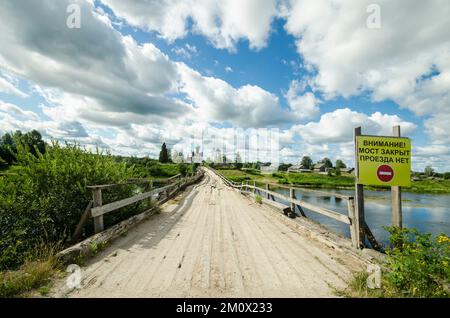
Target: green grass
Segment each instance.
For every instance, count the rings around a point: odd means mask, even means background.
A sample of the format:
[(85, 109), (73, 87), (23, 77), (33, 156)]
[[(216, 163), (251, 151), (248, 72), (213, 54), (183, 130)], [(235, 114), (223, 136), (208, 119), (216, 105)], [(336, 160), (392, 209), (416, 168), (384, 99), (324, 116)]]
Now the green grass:
[(386, 296), (382, 289), (369, 289), (367, 286), (367, 279), (369, 275), (367, 272), (359, 272), (354, 274), (354, 275), (349, 282), (347, 288), (344, 290), (335, 290), (336, 295), (341, 297), (354, 298), (385, 298)]
[[(322, 174), (312, 173), (293, 173), (279, 172), (267, 175), (253, 172), (228, 169), (218, 170), (222, 175), (235, 182), (244, 182), (249, 181), (250, 183), (254, 180), (263, 183), (270, 183), (289, 184), (293, 185), (320, 188), (332, 188), (353, 189), (355, 181), (355, 179), (353, 175), (330, 176)], [(406, 192), (421, 193), (446, 194), (450, 194), (450, 180), (437, 179), (439, 180), (430, 180), (412, 181), (412, 186), (409, 188), (403, 187), (402, 190)], [(366, 186), (366, 189), (373, 190), (389, 190), (389, 187), (384, 187)]]
[(52, 285), (52, 279), (58, 271), (59, 267), (58, 259), (54, 256), (61, 247), (57, 244), (49, 246), (42, 245), (36, 248), (33, 252), (29, 254), (27, 260), (16, 270), (4, 271), (0, 272), (0, 297), (6, 298), (9, 297), (26, 297), (28, 293), (36, 289), (37, 289), (40, 294), (46, 296), (49, 292)]
[(428, 193), (445, 194), (450, 193), (450, 180), (423, 180), (419, 181), (413, 181), (412, 184), (411, 188), (407, 188), (404, 190), (417, 193)]
[(23, 295), (25, 293), (49, 283), (50, 278), (53, 276), (55, 268), (54, 264), (52, 260), (45, 261), (36, 261), (24, 263), (19, 270), (13, 271), (0, 272), (0, 297), (15, 297)]

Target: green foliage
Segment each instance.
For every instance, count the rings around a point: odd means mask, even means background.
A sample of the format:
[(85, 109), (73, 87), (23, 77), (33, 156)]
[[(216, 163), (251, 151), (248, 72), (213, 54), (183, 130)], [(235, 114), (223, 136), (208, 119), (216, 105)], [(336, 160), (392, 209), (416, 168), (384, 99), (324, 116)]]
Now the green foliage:
[(163, 143), (161, 149), (159, 156), (159, 162), (162, 163), (168, 163), (169, 161), (169, 152), (165, 143)]
[(450, 271), (450, 238), (443, 234), (437, 236), (433, 236), (429, 233), (421, 233), (415, 229), (401, 229), (397, 227), (388, 227), (387, 229), (391, 234), (389, 239), (393, 246), (392, 250), (387, 250), (388, 258), (386, 263), (387, 269), (385, 276), (387, 283), (386, 290), (391, 293), (400, 294), (406, 297), (449, 297)]
[(179, 173), (183, 176), (186, 176), (188, 172), (188, 170), (189, 170), (187, 165), (183, 163), (179, 163), (181, 164), (178, 164)]
[(4, 134), (0, 140), (0, 165), (12, 165), (16, 160), (17, 152), (17, 148), (19, 144), (36, 157), (38, 156), (38, 153), (45, 153), (45, 143), (42, 139), (41, 135), (38, 131), (34, 130), (24, 134), (18, 130), (12, 135), (8, 133)]
[[(66, 241), (74, 230), (91, 197), (91, 192), (85, 188), (89, 185), (119, 183), (133, 177), (133, 168), (127, 167), (125, 163), (118, 164), (111, 155), (104, 155), (98, 152), (94, 154), (87, 151), (76, 145), (68, 145), (61, 147), (57, 142), (53, 142), (51, 146), (47, 146), (45, 154), (37, 153), (37, 157), (28, 151), (27, 147), (17, 144), (17, 158), (18, 166), (14, 167), (15, 174), (0, 177), (0, 269), (14, 268), (22, 264), (27, 253), (39, 244), (61, 241)], [(121, 186), (103, 191), (103, 204), (131, 196), (134, 192), (132, 186)], [(105, 217), (105, 225), (108, 226), (133, 214), (137, 206), (133, 206), (118, 211)], [(92, 223), (88, 223), (87, 234), (92, 233)]]
[(341, 176), (341, 168), (337, 167), (336, 167), (335, 171), (335, 175), (337, 176)]
[(368, 274), (364, 272), (357, 273), (349, 283), (348, 288), (344, 291), (338, 292), (348, 297), (421, 297), (425, 298), (446, 297), (450, 297), (450, 268), (449, 264), (450, 258), (450, 238), (443, 234), (435, 236), (429, 233), (421, 233), (415, 229), (401, 229), (397, 227), (386, 227), (390, 234), (391, 249), (387, 250), (387, 258), (383, 266), (381, 284), (381, 289), (369, 289), (367, 286), (367, 280)]
[(262, 204), (262, 197), (260, 195), (256, 195), (255, 200), (258, 204)]
[(192, 167), (192, 171), (193, 173), (197, 173), (197, 171), (200, 165), (199, 163), (194, 163)]
[(325, 158), (320, 161), (320, 162), (325, 164), (325, 167), (328, 168), (332, 168), (333, 166), (331, 160), (329, 158)]
[(430, 166), (426, 166), (424, 170), (425, 175), (429, 177), (432, 176), (433, 176), (434, 172), (434, 169)]
[(312, 169), (313, 167), (313, 163), (312, 159), (308, 156), (304, 156), (301, 161), (301, 165), (307, 169)]
[(289, 169), (288, 168), (292, 166), (292, 164), (280, 164), (278, 168), (278, 171), (282, 171), (285, 172)]
[(443, 178), (446, 180), (449, 180), (450, 178), (450, 172), (446, 172), (443, 174)]
[(346, 166), (344, 162), (342, 160), (338, 159), (337, 161), (336, 159), (335, 167), (341, 169), (346, 168)]
[(92, 255), (94, 255), (106, 249), (107, 245), (107, 242), (105, 241), (103, 241), (99, 243), (95, 242), (91, 242), (89, 246), (89, 250)]

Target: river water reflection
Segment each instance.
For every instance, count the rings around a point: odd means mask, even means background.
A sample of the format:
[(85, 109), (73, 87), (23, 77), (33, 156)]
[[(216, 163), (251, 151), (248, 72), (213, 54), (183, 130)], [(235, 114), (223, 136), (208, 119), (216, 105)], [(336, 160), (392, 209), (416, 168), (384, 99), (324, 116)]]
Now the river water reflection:
[[(421, 231), (437, 234), (444, 233), (450, 236), (450, 195), (420, 194), (404, 192), (402, 194), (403, 218), (403, 227), (416, 228)], [(388, 241), (388, 234), (382, 227), (391, 225), (391, 195), (389, 191), (373, 191), (365, 190), (365, 214), (366, 220), (375, 237), (385, 245)], [(311, 191), (306, 191), (296, 190), (296, 195), (299, 199), (348, 215), (347, 208), (347, 200), (337, 198), (333, 196), (320, 196)], [(318, 222), (331, 230), (344, 235), (350, 238), (350, 233), (348, 225), (342, 223), (305, 209), (306, 216)], [(336, 193), (351, 196), (355, 195), (353, 190), (328, 190), (320, 189), (321, 192), (325, 192)], [(283, 194), (289, 196), (289, 189), (278, 188), (272, 190)]]

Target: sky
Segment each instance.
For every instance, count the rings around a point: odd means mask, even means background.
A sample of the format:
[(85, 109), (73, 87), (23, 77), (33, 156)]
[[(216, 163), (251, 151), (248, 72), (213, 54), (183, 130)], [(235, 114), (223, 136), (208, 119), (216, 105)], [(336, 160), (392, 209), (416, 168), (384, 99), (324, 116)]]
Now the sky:
[[(249, 153), (248, 160), (255, 159), (254, 152), (261, 145), (256, 141), (268, 130), (277, 140), (276, 152), (281, 162), (299, 163), (302, 156), (309, 155), (316, 161), (324, 157), (343, 160), (353, 166), (353, 129), (360, 125), (365, 135), (392, 135), (392, 126), (401, 125), (402, 135), (412, 138), (412, 169), (419, 171), (429, 164), (437, 171), (450, 171), (450, 134), (447, 126), (450, 122), (450, 9), (448, 0), (400, 0), (394, 1), (338, 0), (159, 0), (39, 0), (1, 0), (0, 8), (0, 133), (38, 129), (46, 139), (75, 141), (90, 148), (98, 146), (115, 154), (157, 157), (163, 141), (171, 148), (187, 154), (199, 143), (206, 157), (212, 157), (218, 145), (231, 156), (244, 145)], [(237, 140), (243, 135), (249, 136), (241, 144)]]

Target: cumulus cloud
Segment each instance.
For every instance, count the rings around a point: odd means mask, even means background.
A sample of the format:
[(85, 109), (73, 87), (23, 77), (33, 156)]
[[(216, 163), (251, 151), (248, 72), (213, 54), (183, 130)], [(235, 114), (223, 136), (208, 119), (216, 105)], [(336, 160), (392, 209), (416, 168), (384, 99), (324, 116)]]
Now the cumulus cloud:
[(196, 113), (203, 119), (208, 119), (218, 122), (228, 122), (245, 128), (250, 127), (260, 127), (282, 123), (290, 120), (289, 113), (278, 106), (279, 98), (257, 86), (251, 85), (245, 85), (239, 88), (234, 88), (226, 82), (220, 79), (213, 77), (206, 77), (188, 67), (184, 64), (178, 64), (181, 80), (181, 84), (180, 91), (186, 94), (196, 107)]
[(325, 93), (327, 97), (357, 95), (366, 90), (371, 91), (374, 101), (390, 99), (420, 115), (436, 112), (448, 112), (450, 108), (449, 98), (450, 84), (450, 63), (448, 57), (450, 50), (450, 21), (448, 17), (450, 2), (435, 0), (426, 2), (418, 0), (388, 1), (389, 0), (376, 1), (381, 9), (381, 29), (369, 29), (365, 23), (368, 17), (367, 8), (373, 1), (369, 0), (356, 0), (339, 2), (331, 0), (308, 1), (304, 0), (293, 0), (288, 2), (283, 13), (287, 20), (286, 30), (297, 38), (298, 53), (303, 57), (305, 62), (315, 69), (314, 83), (317, 89)]
[[(133, 1), (113, 0), (100, 0), (106, 5), (110, 7), (118, 17), (125, 19), (129, 24), (149, 31), (156, 31), (165, 39), (170, 42), (186, 36), (190, 31), (207, 37), (215, 47), (233, 51), (237, 42), (242, 39), (248, 40), (251, 48), (260, 49), (266, 46), (267, 40), (270, 33), (272, 20), (277, 14), (277, 0), (261, 0), (225, 0), (221, 1), (209, 0), (171, 0), (155, 1), (137, 0)], [(192, 21), (192, 27), (190, 30), (188, 20)]]
[(39, 120), (39, 116), (35, 113), (31, 111), (26, 111), (21, 108), (18, 106), (10, 103), (6, 103), (0, 100), (0, 112), (3, 112), (15, 115), (18, 115), (22, 117), (31, 119), (35, 120)]
[(450, 145), (450, 135), (449, 130), (450, 116), (450, 112), (445, 114), (440, 114), (436, 116), (432, 116), (432, 117), (426, 120), (424, 124), (426, 131), (430, 137), (430, 142), (437, 144), (441, 144)]
[(7, 80), (7, 79), (0, 76), (0, 92), (8, 93), (9, 94), (13, 94), (23, 98), (29, 96), (23, 92), (19, 89), (12, 83)]
[(176, 68), (166, 55), (150, 43), (138, 44), (129, 36), (123, 36), (112, 28), (107, 19), (95, 10), (92, 3), (80, 0), (75, 1), (80, 7), (84, 25), (79, 29), (70, 29), (66, 27), (66, 6), (74, 1), (57, 1), (46, 0), (38, 2), (1, 1), (0, 18), (2, 22), (0, 29), (0, 40), (2, 47), (0, 54), (0, 66), (12, 73), (42, 86), (56, 88), (79, 100), (88, 98), (95, 101), (96, 111), (131, 112), (139, 114), (168, 115), (176, 117), (183, 113), (183, 107), (164, 95), (174, 90), (176, 79)]
[(287, 100), (292, 111), (293, 111), (297, 118), (302, 119), (308, 118), (312, 117), (320, 112), (318, 105), (321, 102), (315, 96), (312, 92), (308, 92), (301, 94), (304, 89), (299, 81), (295, 80), (290, 83), (289, 89), (285, 96)]
[(301, 136), (304, 141), (311, 143), (344, 143), (352, 140), (354, 127), (360, 126), (364, 127), (363, 134), (380, 135), (392, 135), (392, 126), (397, 125), (401, 125), (402, 129), (402, 135), (407, 136), (416, 129), (416, 125), (412, 123), (404, 121), (396, 115), (389, 115), (376, 112), (369, 116), (363, 113), (353, 111), (347, 108), (337, 109), (335, 111), (323, 114), (318, 122), (310, 122), (304, 125), (295, 125), (292, 129)]
[(172, 53), (173, 52), (178, 56), (185, 59), (190, 59), (198, 53), (196, 46), (187, 44), (184, 45), (186, 46), (182, 47), (177, 46), (171, 49)]

